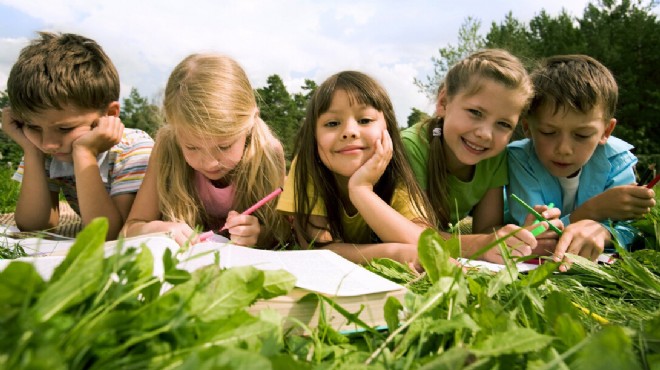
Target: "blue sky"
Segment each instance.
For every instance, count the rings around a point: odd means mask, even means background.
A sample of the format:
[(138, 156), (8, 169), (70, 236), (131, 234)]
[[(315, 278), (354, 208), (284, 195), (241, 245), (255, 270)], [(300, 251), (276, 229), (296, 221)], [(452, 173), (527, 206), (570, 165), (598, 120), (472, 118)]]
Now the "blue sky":
[(143, 94), (158, 102), (170, 71), (186, 55), (196, 52), (218, 52), (232, 56), (245, 68), (255, 88), (264, 86), (269, 75), (279, 74), (290, 92), (298, 92), (305, 78), (320, 82), (333, 73), (347, 69), (360, 70), (373, 76), (383, 84), (392, 98), (400, 125), (404, 125), (412, 106), (431, 113), (432, 105), (413, 83), (413, 78), (423, 79), (433, 71), (431, 58), (438, 55), (438, 49), (457, 42), (458, 29), (469, 15), (482, 22), (481, 33), (486, 34), (492, 22), (500, 22), (510, 10), (518, 20), (527, 21), (544, 9), (553, 16), (564, 9), (573, 16), (581, 16), (589, 0), (528, 0), (524, 1), (478, 0), (447, 1), (433, 0), (343, 0), (323, 1), (301, 0), (190, 0), (186, 1), (124, 0), (107, 1), (89, 0), (0, 0), (0, 90), (5, 90), (8, 73), (20, 50), (41, 30), (78, 33), (96, 40), (110, 56), (120, 73), (122, 99), (135, 87)]

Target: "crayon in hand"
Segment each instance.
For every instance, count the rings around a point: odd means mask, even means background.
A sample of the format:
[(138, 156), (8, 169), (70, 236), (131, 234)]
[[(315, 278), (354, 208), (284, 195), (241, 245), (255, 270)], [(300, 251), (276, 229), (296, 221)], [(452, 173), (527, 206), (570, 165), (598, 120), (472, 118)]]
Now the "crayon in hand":
[[(528, 211), (530, 213), (535, 216), (535, 218), (539, 221), (543, 221), (547, 222), (550, 229), (554, 231), (560, 236), (564, 233), (558, 228), (551, 223), (544, 217), (530, 206), (517, 196), (515, 194), (511, 194), (512, 198), (518, 202), (525, 207)], [(537, 227), (535, 230), (538, 229)]]
[[(240, 214), (243, 215), (250, 215), (261, 207), (268, 202), (272, 200), (278, 196), (283, 190), (280, 186), (274, 191), (266, 196), (262, 199), (246, 210)], [(214, 235), (214, 231), (211, 230), (200, 234), (199, 239), (202, 242), (208, 239)], [(224, 226), (218, 231), (221, 232), (226, 230), (226, 226)]]

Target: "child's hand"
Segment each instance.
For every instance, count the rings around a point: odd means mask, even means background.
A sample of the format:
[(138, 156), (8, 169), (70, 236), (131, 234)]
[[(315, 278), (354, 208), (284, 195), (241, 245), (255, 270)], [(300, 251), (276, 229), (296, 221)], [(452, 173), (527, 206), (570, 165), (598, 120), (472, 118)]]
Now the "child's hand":
[(643, 186), (631, 185), (624, 185), (611, 188), (596, 196), (589, 200), (589, 206), (593, 208), (597, 213), (597, 217), (590, 218), (599, 221), (608, 219), (615, 220), (625, 220), (638, 218), (649, 212), (651, 208), (655, 206), (655, 196), (654, 191)]
[[(547, 227), (542, 233), (536, 235), (537, 245), (532, 251), (532, 254), (541, 255), (550, 255), (555, 249), (560, 236), (557, 233)], [(563, 223), (559, 218), (561, 215), (561, 210), (555, 207), (551, 208), (545, 205), (537, 205), (533, 208), (561, 231), (564, 227)], [(534, 225), (536, 226), (530, 230), (534, 230), (542, 224), (538, 223), (534, 224), (537, 218), (530, 214), (526, 217), (524, 226)]]
[(74, 156), (81, 151), (92, 154), (95, 157), (111, 148), (118, 143), (119, 143), (122, 137), (124, 126), (119, 117), (113, 116), (102, 116), (92, 126), (90, 131), (77, 138), (73, 143), (73, 148)]
[(197, 238), (196, 233), (190, 226), (185, 223), (160, 221), (150, 223), (153, 225), (158, 225), (150, 227), (150, 232), (167, 232), (170, 236), (172, 238), (181, 246), (185, 246), (187, 242), (188, 243), (193, 243), (197, 242)]
[(10, 138), (15, 142), (25, 151), (31, 150), (32, 149), (39, 150), (25, 135), (23, 131), (23, 123), (17, 120), (15, 116), (12, 113), (11, 108), (7, 107), (2, 110), (2, 129), (6, 134)]
[[(509, 248), (511, 256), (518, 257), (527, 256), (531, 254), (533, 249), (537, 247), (537, 240), (531, 232), (530, 230), (543, 225), (548, 226), (542, 223), (524, 227), (524, 228), (511, 224), (506, 225), (496, 231), (494, 235), (488, 235), (489, 243), (483, 243), (483, 247), (493, 242), (496, 240), (516, 231), (515, 233), (502, 241)], [(494, 246), (485, 253), (481, 258), (489, 262), (500, 263), (504, 262), (498, 246)]]
[(384, 129), (381, 138), (374, 143), (375, 146), (375, 150), (371, 158), (370, 158), (353, 174), (349, 180), (349, 188), (365, 186), (372, 188), (380, 178), (384, 172), (392, 157), (393, 147), (392, 141), (388, 131)]
[(226, 220), (225, 227), (229, 232), (230, 238), (235, 244), (245, 246), (256, 246), (260, 232), (260, 227), (258, 219), (254, 216), (250, 215), (242, 215), (235, 211), (230, 211)]
[(572, 223), (565, 228), (562, 236), (557, 243), (554, 254), (554, 260), (557, 262), (564, 260), (565, 265), (560, 266), (560, 271), (565, 272), (570, 265), (571, 261), (565, 257), (565, 253), (576, 254), (594, 261), (598, 259), (599, 255), (603, 252), (605, 245), (611, 241), (611, 236), (609, 231), (601, 224), (592, 220), (582, 220), (575, 223)]

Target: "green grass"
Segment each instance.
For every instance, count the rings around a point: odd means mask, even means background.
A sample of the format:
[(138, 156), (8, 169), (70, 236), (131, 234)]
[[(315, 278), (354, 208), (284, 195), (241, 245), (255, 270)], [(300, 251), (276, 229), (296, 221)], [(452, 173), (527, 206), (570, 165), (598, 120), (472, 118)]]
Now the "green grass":
[(4, 163), (0, 163), (0, 213), (9, 213), (14, 212), (19, 193), (20, 183), (11, 179), (15, 169), (9, 167)]

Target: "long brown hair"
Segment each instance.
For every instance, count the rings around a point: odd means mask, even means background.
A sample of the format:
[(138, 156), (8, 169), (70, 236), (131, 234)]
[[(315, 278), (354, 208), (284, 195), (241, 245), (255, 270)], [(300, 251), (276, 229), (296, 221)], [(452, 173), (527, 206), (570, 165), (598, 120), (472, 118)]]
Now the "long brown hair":
[[(502, 84), (509, 89), (519, 91), (531, 99), (533, 90), (530, 78), (520, 60), (505, 50), (497, 49), (488, 49), (474, 53), (460, 61), (448, 71), (441, 88), (446, 92), (447, 99), (450, 100), (460, 93), (467, 95), (476, 94), (481, 87), (481, 83), (486, 79)], [(435, 128), (443, 129), (444, 121), (443, 117), (434, 116), (427, 120), (421, 127), (429, 142), (428, 176), (427, 193), (441, 229), (446, 229), (450, 223), (455, 223), (460, 220), (451, 220), (451, 208), (448, 185), (448, 170), (444, 155), (443, 140), (441, 135), (432, 135)]]
[[(296, 138), (294, 191), (295, 195), (295, 221), (304, 234), (310, 225), (309, 216), (319, 198), (323, 199), (329, 225), (329, 230), (333, 240), (337, 241), (352, 242), (344, 239), (344, 231), (341, 223), (342, 205), (336, 199), (339, 189), (334, 175), (322, 162), (317, 149), (316, 130), (318, 116), (329, 110), (335, 91), (340, 90), (346, 91), (352, 104), (364, 104), (372, 107), (383, 113), (393, 145), (393, 156), (384, 173), (374, 187), (374, 191), (380, 198), (389, 203), (398, 184), (407, 188), (411, 204), (422, 215), (433, 214), (429, 210), (430, 206), (426, 197), (416, 182), (412, 171), (406, 159), (402, 141), (392, 103), (386, 91), (371, 77), (363, 73), (355, 71), (344, 71), (333, 75), (324, 81), (317, 89), (308, 103), (305, 120), (300, 129)], [(312, 183), (312, 194), (308, 194), (308, 182)], [(435, 224), (434, 219), (430, 218), (429, 227)], [(310, 235), (304, 235), (308, 242), (312, 241)], [(323, 225), (311, 225), (318, 228)]]

